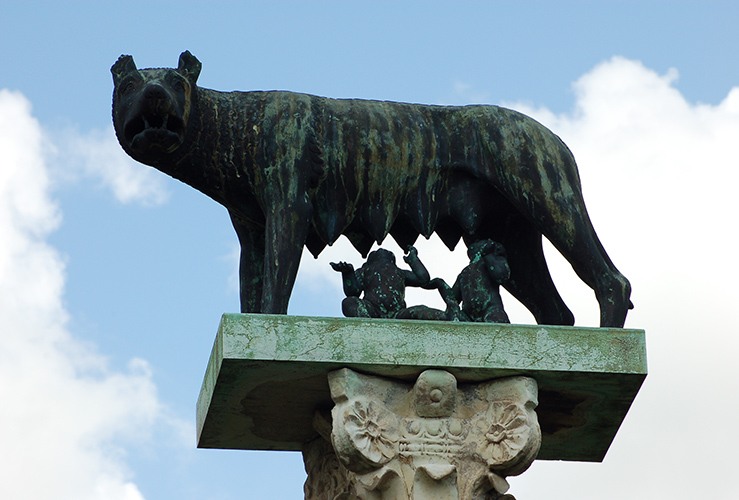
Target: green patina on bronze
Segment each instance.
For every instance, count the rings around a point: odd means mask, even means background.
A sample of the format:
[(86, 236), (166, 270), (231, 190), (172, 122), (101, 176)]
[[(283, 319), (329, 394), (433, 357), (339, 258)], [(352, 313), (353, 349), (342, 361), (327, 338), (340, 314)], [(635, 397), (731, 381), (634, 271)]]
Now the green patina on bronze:
[(296, 450), (317, 435), (312, 422), (315, 410), (332, 408), (326, 373), (346, 367), (359, 372), (413, 382), (425, 369), (438, 368), (452, 373), (461, 385), (520, 375), (533, 377), (539, 385), (539, 405), (536, 412), (544, 435), (539, 459), (556, 460), (602, 461), (647, 374), (645, 338), (642, 330), (425, 321), (230, 314), (222, 318), (197, 405), (198, 447), (213, 448)]
[(629, 305), (630, 286), (604, 251), (588, 217), (573, 156), (564, 143), (543, 125), (518, 112), (495, 106), (435, 106), (351, 99), (333, 99), (291, 92), (222, 92), (196, 87), (201, 63), (188, 52), (183, 52), (177, 69), (137, 69), (131, 56), (122, 56), (111, 69), (114, 77), (113, 119), (119, 142), (129, 155), (194, 187), (227, 207), (241, 244), (241, 311), (285, 314), (304, 245), (315, 255), (344, 234), (363, 255), (389, 234), (406, 250), (421, 235), (427, 237), (436, 232), (451, 249), (463, 238), (467, 246), (487, 238), (501, 243), (508, 253), (511, 275), (504, 286), (532, 312), (540, 324), (573, 324), (574, 319), (553, 284), (542, 252), (542, 235), (548, 238), (595, 293), (601, 308), (601, 326), (623, 326)]
[[(510, 278), (510, 270), (505, 251), (499, 243), (488, 239), (477, 241), (468, 247), (469, 263), (461, 272), (452, 287), (440, 278), (431, 278), (426, 268), (420, 260), (415, 247), (411, 246), (403, 259), (412, 269), (407, 270), (397, 267), (393, 253), (381, 248), (370, 253), (366, 263), (357, 270), (348, 262), (329, 263), (334, 270), (342, 273), (343, 288), (347, 297), (342, 302), (342, 312), (348, 317), (455, 321), (509, 323), (509, 318), (504, 309), (499, 287)], [(405, 299), (406, 285), (438, 290), (446, 306), (444, 311), (421, 305), (406, 307)]]

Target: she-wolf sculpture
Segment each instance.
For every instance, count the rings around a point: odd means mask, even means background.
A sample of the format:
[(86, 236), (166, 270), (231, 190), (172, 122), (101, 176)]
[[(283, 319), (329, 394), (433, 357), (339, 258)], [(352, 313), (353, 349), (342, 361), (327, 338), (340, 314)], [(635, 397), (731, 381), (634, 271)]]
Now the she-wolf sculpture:
[(202, 64), (187, 51), (180, 55), (178, 68), (137, 69), (132, 56), (122, 55), (111, 69), (114, 78), (113, 121), (120, 144), (131, 157), (191, 185), (227, 208), (241, 245), (240, 274), (241, 311), (286, 314), (304, 245), (316, 256), (344, 234), (363, 256), (390, 233), (405, 250), (421, 235), (428, 237), (434, 232), (452, 249), (462, 237), (467, 245), (490, 237), (507, 248), (511, 276), (504, 286), (531, 311), (539, 324), (574, 324), (574, 318), (554, 286), (542, 250), (542, 235), (547, 237), (572, 266), (580, 278), (593, 289), (600, 307), (600, 326), (622, 327), (629, 307), (630, 284), (606, 255), (587, 214), (575, 160), (566, 145), (547, 128), (521, 113), (495, 106), (436, 106), (349, 99), (333, 99), (284, 91), (220, 92), (196, 86)]

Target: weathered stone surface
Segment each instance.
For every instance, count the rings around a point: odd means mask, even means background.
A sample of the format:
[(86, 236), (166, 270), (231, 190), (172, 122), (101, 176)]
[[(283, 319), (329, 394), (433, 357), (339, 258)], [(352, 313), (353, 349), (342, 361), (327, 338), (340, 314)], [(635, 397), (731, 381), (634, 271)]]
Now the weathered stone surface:
[(222, 319), (198, 402), (198, 446), (208, 448), (298, 450), (319, 436), (313, 423), (316, 409), (330, 410), (333, 406), (326, 375), (341, 368), (412, 382), (427, 368), (440, 368), (452, 374), (460, 385), (519, 375), (535, 378), (539, 388), (538, 417), (542, 433), (542, 444), (538, 459), (592, 461), (602, 460), (646, 375), (645, 332), (636, 330), (469, 323), (227, 314)]
[(524, 472), (534, 460), (541, 444), (541, 434), (534, 409), (537, 404), (537, 383), (530, 377), (510, 377), (474, 384), (457, 385), (456, 377), (443, 370), (427, 370), (422, 372), (414, 384), (362, 374), (345, 368), (328, 373), (328, 378), (333, 402), (331, 440), (333, 448), (325, 446), (328, 441), (323, 437), (307, 446), (304, 455), (308, 476), (305, 489), (306, 499), (343, 498), (370, 499), (501, 499), (509, 489), (506, 477)]

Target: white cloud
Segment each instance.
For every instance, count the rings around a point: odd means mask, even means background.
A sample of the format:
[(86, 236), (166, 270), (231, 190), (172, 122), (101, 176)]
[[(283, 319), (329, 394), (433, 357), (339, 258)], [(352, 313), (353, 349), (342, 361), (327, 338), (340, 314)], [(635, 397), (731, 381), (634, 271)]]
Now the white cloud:
[[(735, 218), (739, 215), (739, 158), (736, 145), (739, 137), (739, 87), (729, 90), (725, 99), (716, 105), (689, 103), (675, 86), (679, 74), (673, 69), (662, 76), (636, 61), (616, 57), (595, 67), (575, 83), (576, 104), (572, 112), (561, 114), (520, 104), (507, 104), (538, 119), (562, 137), (577, 157), (588, 209), (603, 244), (616, 265), (632, 281), (635, 309), (629, 314), (626, 327), (646, 329), (650, 374), (602, 465), (539, 461), (521, 477), (512, 479), (512, 493), (519, 498), (580, 499), (661, 498), (688, 499), (698, 497), (733, 500), (739, 493), (733, 470), (739, 435), (732, 417), (739, 412), (739, 382), (734, 369), (739, 351), (739, 320), (735, 314), (739, 268), (735, 263), (737, 242)], [(580, 281), (566, 262), (550, 247), (547, 254), (556, 284), (581, 325), (597, 327), (599, 315), (593, 292)], [(430, 242), (419, 242), (419, 256), (434, 274), (450, 279), (464, 266), (464, 255), (450, 257), (436, 237)], [(340, 282), (325, 262), (304, 259), (312, 275), (322, 274), (337, 287)], [(514, 322), (532, 322), (509, 298), (505, 306)], [(330, 255), (332, 260), (351, 260), (356, 266), (363, 262), (353, 249)]]
[(0, 402), (0, 497), (18, 499), (110, 499), (131, 500), (143, 498), (125, 465), (125, 443), (144, 438), (162, 412), (147, 364), (141, 360), (132, 360), (125, 373), (108, 369), (105, 358), (92, 347), (75, 339), (66, 328), (67, 314), (61, 300), (65, 281), (64, 266), (57, 252), (45, 240), (60, 220), (59, 211), (50, 198), (48, 169), (43, 156), (44, 136), (39, 125), (31, 115), (30, 104), (21, 94), (0, 89)]
[[(535, 117), (558, 133), (572, 149), (578, 161), (588, 208), (605, 247), (618, 267), (632, 280), (634, 306), (626, 325), (647, 330), (650, 375), (603, 465), (539, 463), (513, 485), (520, 498), (600, 498), (735, 498), (739, 490), (732, 478), (732, 466), (739, 439), (735, 426), (718, 415), (735, 415), (739, 410), (738, 383), (733, 368), (739, 345), (739, 323), (734, 312), (739, 269), (734, 263), (737, 240), (734, 218), (739, 212), (735, 191), (739, 178), (736, 142), (739, 135), (739, 88), (732, 89), (721, 103), (714, 105), (689, 103), (675, 87), (677, 71), (659, 75), (638, 62), (616, 57), (595, 67), (574, 84), (578, 104), (572, 114), (556, 115), (545, 109), (512, 106)], [(578, 318), (587, 317), (593, 305), (592, 295), (561, 261), (552, 270), (566, 300), (572, 304)], [(543, 485), (558, 484), (554, 496)]]
[[(637, 320), (659, 306), (661, 322), (676, 316), (672, 310), (678, 303), (689, 307), (679, 319), (679, 324), (695, 321), (710, 321), (708, 311), (720, 315), (730, 296), (724, 287), (739, 277), (738, 269), (730, 264), (737, 236), (730, 230), (732, 216), (738, 212), (734, 193), (739, 177), (735, 141), (739, 134), (739, 88), (732, 90), (724, 101), (714, 106), (689, 104), (674, 86), (677, 76), (674, 70), (660, 76), (636, 62), (619, 57), (598, 66), (575, 83), (577, 99), (576, 111), (571, 115), (555, 116), (545, 110), (518, 108), (539, 119), (558, 133), (573, 150), (578, 161), (588, 208), (605, 246), (618, 266), (633, 280), (635, 309), (630, 325), (638, 325)], [(642, 308), (639, 300), (653, 300)]]
[(154, 169), (136, 162), (126, 155), (118, 143), (112, 126), (104, 130), (91, 130), (85, 133), (72, 129), (68, 129), (53, 136), (54, 145), (52, 149), (54, 161), (52, 164), (54, 177), (68, 181), (77, 181), (80, 177), (95, 179), (102, 186), (111, 190), (117, 200), (122, 203), (139, 203), (146, 206), (163, 204), (168, 198), (164, 177)]

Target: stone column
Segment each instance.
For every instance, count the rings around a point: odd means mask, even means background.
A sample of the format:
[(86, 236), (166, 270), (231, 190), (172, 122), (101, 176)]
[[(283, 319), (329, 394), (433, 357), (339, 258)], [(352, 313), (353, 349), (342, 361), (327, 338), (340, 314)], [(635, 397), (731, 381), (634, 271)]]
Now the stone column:
[(520, 376), (458, 386), (456, 378), (445, 370), (425, 370), (413, 384), (364, 374), (345, 368), (328, 373), (331, 398), (335, 404), (330, 414), (317, 412), (313, 422), (321, 437), (307, 444), (303, 451), (308, 478), (305, 485), (305, 498), (309, 500), (326, 499), (414, 499), (462, 500), (483, 499), (513, 500), (506, 477), (523, 473), (535, 459), (541, 444), (541, 433), (535, 409), (538, 403), (537, 384), (533, 378)]

